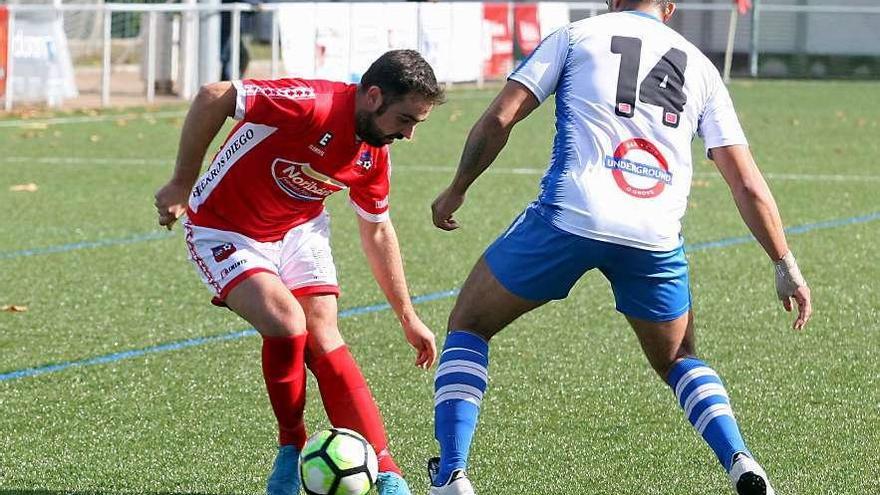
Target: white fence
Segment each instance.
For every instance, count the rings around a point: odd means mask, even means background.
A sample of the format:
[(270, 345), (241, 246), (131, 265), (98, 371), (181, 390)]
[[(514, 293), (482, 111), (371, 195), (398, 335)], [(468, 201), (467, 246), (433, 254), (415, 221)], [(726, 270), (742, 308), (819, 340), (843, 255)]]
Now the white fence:
[[(74, 64), (80, 92), (95, 96), (103, 107), (110, 105), (115, 98), (153, 103), (157, 98), (157, 89), (176, 98), (189, 99), (201, 83), (218, 79), (217, 65), (205, 64), (207, 53), (204, 47), (207, 30), (215, 30), (219, 12), (228, 12), (231, 20), (230, 66), (232, 79), (239, 77), (242, 15), (255, 12), (271, 18), (271, 35), (268, 45), (262, 49), (262, 65), (247, 74), (275, 78), (283, 75), (278, 15), (283, 3), (264, 3), (256, 7), (249, 4), (135, 4), (127, 3), (63, 4), (57, 2), (51, 5), (6, 5), (9, 17), (8, 33), (14, 32), (16, 18), (40, 13), (70, 18), (88, 16), (93, 20), (90, 46), (99, 48), (91, 59), (88, 52)], [(726, 56), (727, 67), (741, 75), (781, 77), (790, 76), (880, 77), (880, 6), (876, 0), (845, 0), (851, 5), (820, 5), (821, 0), (776, 0), (771, 4), (756, 0), (754, 9), (735, 24), (730, 0), (701, 0), (705, 3), (681, 2), (671, 25), (700, 47), (722, 66)], [(568, 3), (571, 21), (603, 13), (607, 10), (604, 1)], [(137, 21), (137, 36), (127, 40), (114, 36), (115, 20), (122, 14)], [(14, 43), (8, 44), (6, 81), (12, 81), (17, 76), (12, 55)], [(85, 43), (81, 40), (70, 39), (71, 48), (76, 54)], [(8, 90), (4, 101), (7, 112), (16, 102)], [(514, 31), (512, 15), (509, 28)]]

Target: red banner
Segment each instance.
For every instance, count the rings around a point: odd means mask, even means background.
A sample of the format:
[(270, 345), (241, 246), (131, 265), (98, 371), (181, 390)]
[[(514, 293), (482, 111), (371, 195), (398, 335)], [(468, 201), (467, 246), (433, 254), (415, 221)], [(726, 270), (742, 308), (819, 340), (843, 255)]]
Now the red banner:
[(531, 54), (541, 41), (540, 24), (538, 18), (538, 8), (537, 4), (524, 4), (516, 3), (514, 9), (514, 17), (516, 48), (515, 54), (517, 58), (524, 58)]
[(7, 75), (6, 72), (8, 48), (8, 11), (6, 6), (0, 5), (0, 95), (5, 95)]
[(740, 14), (746, 14), (752, 6), (751, 0), (734, 0), (734, 2), (737, 6)]
[(484, 31), (484, 44), (488, 44), (490, 56), (484, 61), (483, 73), (486, 79), (501, 78), (506, 77), (512, 69), (513, 63), (513, 39), (509, 24), (509, 8), (507, 3), (485, 3), (483, 7)]

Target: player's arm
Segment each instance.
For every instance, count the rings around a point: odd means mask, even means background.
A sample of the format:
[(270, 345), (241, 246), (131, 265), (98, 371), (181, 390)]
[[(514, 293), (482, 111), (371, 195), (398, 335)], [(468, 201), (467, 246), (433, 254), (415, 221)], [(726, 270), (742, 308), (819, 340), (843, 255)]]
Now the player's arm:
[(711, 156), (731, 190), (735, 203), (746, 225), (774, 263), (776, 268), (776, 286), (778, 295), (787, 311), (791, 311), (792, 307), (791, 299), (794, 299), (798, 307), (798, 315), (794, 323), (794, 328), (802, 329), (809, 319), (812, 312), (810, 291), (787, 244), (779, 212), (775, 201), (747, 146), (743, 145), (732, 145), (711, 148)]
[(406, 339), (418, 352), (415, 365), (426, 369), (433, 365), (436, 355), (436, 348), (434, 334), (419, 318), (412, 303), (405, 277), (397, 235), (391, 221), (372, 222), (358, 216), (361, 243), (374, 276), (404, 330)]
[(192, 188), (199, 175), (206, 151), (228, 117), (235, 115), (237, 92), (231, 82), (218, 82), (202, 86), (190, 107), (182, 129), (177, 158), (173, 174), (169, 181), (155, 193), (155, 203), (159, 218), (159, 224), (166, 227), (170, 230), (173, 224), (186, 210), (186, 205)]
[(509, 81), (470, 131), (455, 175), (451, 183), (437, 198), (432, 205), (433, 223), (442, 230), (455, 230), (459, 225), (451, 216), (463, 203), (466, 192), (473, 183), (490, 165), (504, 147), (514, 126), (538, 107), (539, 101), (524, 85), (515, 81)]

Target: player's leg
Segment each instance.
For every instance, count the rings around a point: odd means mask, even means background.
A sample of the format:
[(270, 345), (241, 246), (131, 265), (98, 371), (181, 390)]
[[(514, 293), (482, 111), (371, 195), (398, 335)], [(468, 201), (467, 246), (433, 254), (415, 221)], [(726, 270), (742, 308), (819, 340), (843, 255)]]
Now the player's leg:
[(297, 297), (305, 312), (309, 335), (307, 343), (306, 364), (317, 380), (325, 411), (332, 426), (351, 429), (362, 434), (377, 453), (379, 472), (379, 495), (406, 495), (410, 493), (407, 485), (401, 476), (401, 471), (390, 454), (384, 423), (371, 391), (358, 366), (339, 332), (337, 318), (337, 302), (335, 294), (310, 294)]
[(544, 304), (549, 300), (565, 298), (573, 285), (590, 266), (582, 238), (560, 231), (548, 223), (534, 208), (530, 207), (490, 246), (469, 275), (458, 297), (449, 320), (448, 333), (440, 358), (435, 380), (435, 436), (440, 445), (440, 458), (430, 466), (433, 495), (472, 494), (473, 490), (464, 475), (483, 397), (488, 382), (489, 339), (521, 315)]
[(439, 361), (435, 381), (435, 436), (440, 446), (440, 458), (432, 460), (429, 466), (433, 494), (453, 495), (474, 493), (465, 476), (470, 448), (476, 428), (482, 399), (488, 384), (489, 341), (492, 337), (521, 315), (542, 305), (548, 301), (531, 301), (513, 294), (500, 283), (489, 268), (485, 259), (481, 258), (471, 272), (461, 290), (449, 319), (448, 332)]
[[(664, 253), (650, 252), (621, 247), (618, 251), (622, 261), (602, 268), (612, 283), (618, 307), (630, 323), (651, 366), (672, 389), (688, 420), (700, 434), (715, 453), (725, 470), (737, 476), (734, 484), (741, 495), (761, 495), (773, 493), (762, 470), (752, 461), (733, 414), (728, 395), (718, 374), (695, 356), (694, 320), (690, 302), (687, 262), (682, 249)], [(740, 482), (742, 474), (732, 468), (737, 462), (740, 468), (747, 465), (750, 473)]]
[(299, 492), (299, 479), (296, 467), (299, 453), (307, 438), (303, 415), (305, 400), (305, 349), (307, 337), (304, 312), (295, 299), (276, 275), (267, 273), (256, 273), (240, 283), (228, 293), (224, 301), (230, 308), (249, 322), (262, 335), (262, 368), (269, 399), (279, 427), (279, 450), (267, 484), (267, 495), (292, 495)]
[(729, 397), (720, 377), (711, 367), (694, 355), (693, 313), (689, 312), (675, 320), (664, 322), (656, 322), (627, 317), (636, 334), (649, 361), (657, 373), (672, 389), (687, 419), (715, 453), (719, 461), (728, 473), (735, 488), (740, 495), (762, 495), (774, 493), (765, 472), (753, 459), (745, 444), (732, 410)]
[(305, 369), (304, 360), (306, 340), (305, 316), (300, 306), (280, 279), (272, 253), (278, 249), (271, 243), (259, 243), (240, 234), (202, 227), (186, 222), (184, 228), (190, 257), (203, 281), (215, 293), (214, 304), (228, 306), (254, 326), (263, 337), (262, 352), (262, 368), (270, 401), (279, 425), (279, 451), (267, 487), (268, 494), (290, 495), (300, 490), (296, 468), (298, 453), (306, 439), (303, 412), (305, 397)]

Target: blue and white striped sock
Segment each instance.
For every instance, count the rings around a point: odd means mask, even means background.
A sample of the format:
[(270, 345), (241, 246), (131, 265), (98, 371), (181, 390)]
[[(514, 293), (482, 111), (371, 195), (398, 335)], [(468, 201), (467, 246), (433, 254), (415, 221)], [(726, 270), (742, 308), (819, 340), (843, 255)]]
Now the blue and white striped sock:
[(676, 363), (670, 371), (666, 380), (674, 392), (689, 421), (713, 450), (726, 471), (730, 470), (733, 457), (738, 452), (748, 452), (734, 416), (727, 393), (721, 380), (716, 372), (699, 359), (687, 358)]
[(482, 400), (488, 381), (488, 343), (477, 335), (464, 331), (455, 331), (448, 333), (435, 377), (435, 436), (440, 445), (440, 462), (439, 471), (434, 481), (438, 483), (445, 483), (456, 469), (466, 469), (468, 456), (473, 437)]

